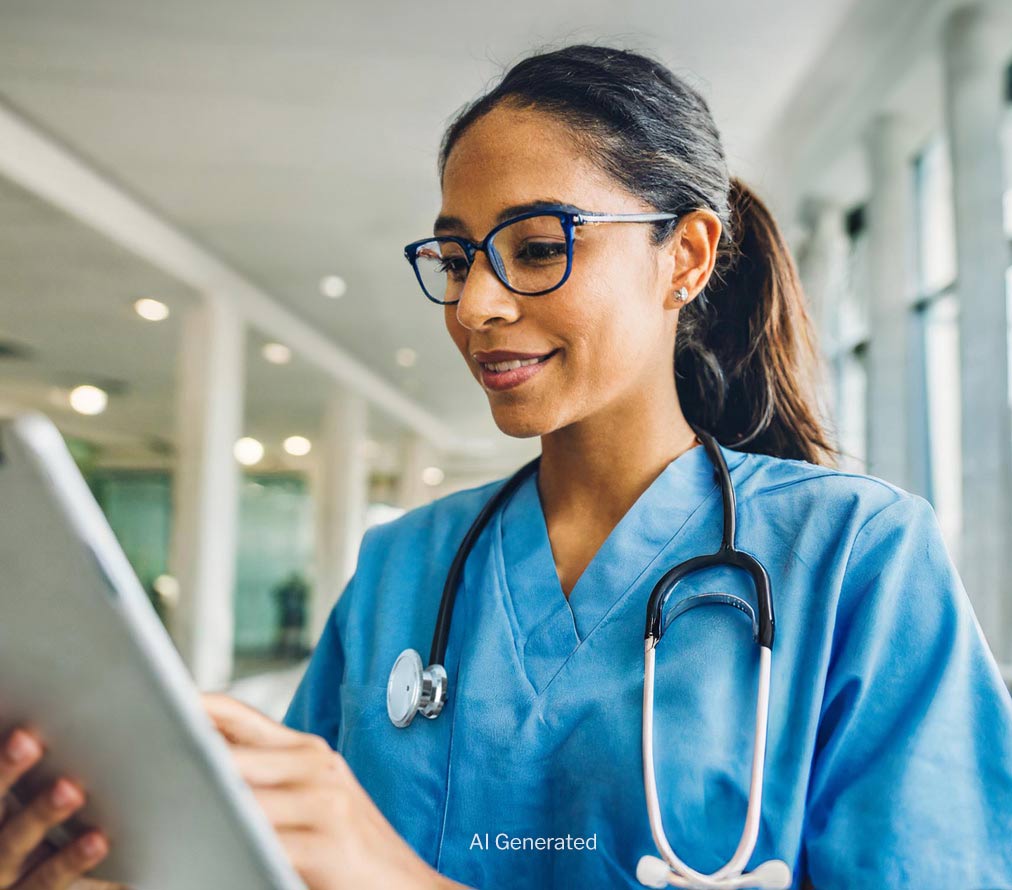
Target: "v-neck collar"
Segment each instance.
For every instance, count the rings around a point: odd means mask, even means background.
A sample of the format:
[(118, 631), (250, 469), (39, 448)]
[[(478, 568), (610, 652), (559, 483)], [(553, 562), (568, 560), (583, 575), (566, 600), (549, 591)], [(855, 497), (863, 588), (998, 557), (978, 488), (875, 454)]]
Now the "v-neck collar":
[[(720, 489), (704, 446), (696, 445), (668, 464), (611, 531), (566, 598), (558, 578), (535, 473), (526, 479), (496, 516), (494, 539), (499, 549), (507, 596), (512, 604), (519, 632), (518, 650), (528, 676), (539, 695), (569, 657), (592, 633), (603, 618), (632, 588), (700, 506)], [(720, 446), (731, 471), (746, 455)]]

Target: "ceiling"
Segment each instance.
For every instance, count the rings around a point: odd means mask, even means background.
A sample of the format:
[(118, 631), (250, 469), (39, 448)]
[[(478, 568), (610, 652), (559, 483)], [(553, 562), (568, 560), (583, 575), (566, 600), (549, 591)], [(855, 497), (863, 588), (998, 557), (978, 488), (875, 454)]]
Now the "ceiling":
[[(441, 311), (422, 298), (402, 257), (401, 246), (429, 231), (440, 202), (434, 161), (441, 132), (454, 111), (489, 85), (507, 65), (535, 49), (581, 40), (652, 51), (699, 87), (710, 102), (734, 170), (760, 187), (772, 160), (759, 155), (772, 121), (779, 120), (855, 0), (693, 3), (516, 0), (508, 6), (457, 2), (439, 4), (240, 0), (145, 2), (118, 0), (6, 0), (0, 7), (0, 100), (248, 279), (462, 435), (497, 435), (483, 395), (445, 335)], [(0, 360), (0, 384), (15, 401), (45, 400), (64, 381), (83, 376), (123, 382), (125, 389), (101, 420), (103, 429), (125, 437), (172, 437), (174, 356), (179, 312), (160, 325), (144, 324), (129, 312), (133, 298), (150, 294), (180, 310), (197, 295), (14, 187), (0, 184), (0, 337), (20, 340), (35, 350), (32, 360)], [(247, 420), (267, 438), (313, 427), (331, 384), (297, 358), (281, 370), (259, 360), (259, 334), (250, 343)], [(347, 280), (348, 292), (338, 300), (320, 295), (319, 279), (333, 272)], [(415, 366), (400, 368), (394, 354), (404, 346), (417, 351)], [(370, 420), (385, 436), (397, 430), (378, 415)]]

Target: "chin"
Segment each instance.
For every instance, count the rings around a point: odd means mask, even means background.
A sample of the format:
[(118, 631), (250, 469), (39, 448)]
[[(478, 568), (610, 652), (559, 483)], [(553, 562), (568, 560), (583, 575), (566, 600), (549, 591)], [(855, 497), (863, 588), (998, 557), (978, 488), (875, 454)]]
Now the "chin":
[(552, 425), (546, 417), (538, 413), (527, 410), (513, 410), (503, 407), (498, 408), (493, 407), (492, 411), (494, 421), (501, 432), (508, 436), (515, 438), (530, 438), (543, 435), (552, 430)]

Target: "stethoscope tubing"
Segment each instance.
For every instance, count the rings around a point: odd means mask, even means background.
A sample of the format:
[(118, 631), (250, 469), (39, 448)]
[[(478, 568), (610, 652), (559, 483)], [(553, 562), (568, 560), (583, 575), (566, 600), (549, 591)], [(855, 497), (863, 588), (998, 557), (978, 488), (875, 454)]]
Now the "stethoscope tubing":
[(731, 859), (717, 871), (707, 874), (694, 870), (679, 858), (671, 847), (664, 830), (656, 783), (653, 741), (654, 685), (656, 641), (647, 641), (645, 645), (642, 741), (642, 755), (644, 767), (644, 787), (651, 831), (655, 845), (670, 869), (685, 879), (686, 883), (682, 884), (669, 881), (674, 886), (696, 887), (701, 889), (733, 887), (726, 880), (741, 877), (744, 869), (755, 848), (759, 833), (767, 735), (772, 652), (767, 646), (760, 646), (759, 672), (751, 777), (745, 824), (737, 847)]
[(772, 649), (775, 631), (775, 619), (768, 575), (763, 565), (752, 554), (736, 549), (736, 499), (730, 473), (716, 440), (707, 433), (697, 430), (696, 434), (713, 463), (722, 496), (723, 516), (721, 544), (715, 552), (694, 557), (669, 569), (656, 584), (648, 604), (644, 638), (660, 640), (664, 633), (663, 614), (669, 597), (680, 580), (690, 574), (713, 567), (728, 566), (744, 570), (751, 576), (757, 595), (758, 643)]
[(512, 494), (539, 466), (541, 458), (540, 454), (518, 470), (496, 493), (485, 505), (468, 530), (455, 555), (445, 581), (430, 650), (429, 665), (443, 665), (445, 658), (456, 594), (460, 585), (460, 578), (466, 560), (479, 536), (493, 515)]

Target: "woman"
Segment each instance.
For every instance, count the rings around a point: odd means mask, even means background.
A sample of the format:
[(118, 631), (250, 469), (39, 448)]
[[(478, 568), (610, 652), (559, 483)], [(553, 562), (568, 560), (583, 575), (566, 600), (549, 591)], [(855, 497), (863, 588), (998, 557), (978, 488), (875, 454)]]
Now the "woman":
[[(674, 213), (674, 220), (576, 225), (571, 269), (560, 287), (532, 296), (565, 275), (565, 243), (550, 219), (521, 219), (496, 235), (501, 276), (485, 252), (450, 241), (410, 245), (427, 297), (444, 302), (446, 327), (507, 436), (541, 436), (541, 464), (495, 516), (468, 558), (447, 645), (448, 701), (442, 715), (397, 729), (386, 716), (386, 679), (400, 650), (428, 646), (449, 561), (471, 522), (502, 482), (452, 495), (366, 533), (356, 573), (332, 615), (284, 722), (321, 735), (334, 744), (383, 813), (426, 861), (458, 882), (477, 887), (635, 887), (638, 859), (655, 851), (646, 809), (640, 748), (644, 606), (665, 569), (720, 544), (722, 511), (711, 462), (694, 437), (694, 427), (716, 436), (738, 492), (738, 546), (762, 559), (770, 575), (777, 621), (761, 828), (750, 866), (778, 857), (793, 868), (793, 887), (1012, 887), (1012, 707), (926, 501), (879, 479), (835, 470), (813, 399), (814, 349), (793, 263), (767, 210), (742, 184), (729, 179), (717, 131), (704, 100), (663, 66), (645, 57), (604, 47), (573, 46), (523, 60), (449, 126), (440, 155), (442, 206), (433, 235), (481, 241), (497, 224), (547, 203), (603, 214)], [(732, 857), (747, 805), (758, 669), (749, 623), (731, 609), (705, 608), (680, 615), (657, 649), (653, 737), (661, 812), (673, 850), (696, 870), (712, 873)], [(746, 577), (726, 569), (687, 581), (671, 598), (720, 589), (756, 601)], [(513, 849), (516, 840), (592, 839), (580, 849)]]
[[(575, 45), (523, 60), (451, 124), (440, 152), (442, 206), (433, 239), (408, 246), (426, 297), (443, 304), (447, 329), (507, 436), (541, 437), (541, 462), (493, 516), (466, 562), (447, 646), (448, 700), (439, 717), (396, 728), (387, 717), (387, 677), (401, 649), (428, 645), (450, 561), (467, 529), (502, 481), (446, 497), (366, 533), (355, 574), (334, 609), (282, 726), (223, 696), (207, 696), (207, 706), (301, 872), (313, 890), (352, 887), (638, 887), (637, 864), (656, 850), (646, 809), (641, 748), (644, 614), (653, 586), (670, 566), (719, 547), (723, 512), (713, 464), (696, 435), (713, 434), (737, 490), (739, 547), (762, 560), (769, 575), (777, 615), (761, 819), (750, 867), (774, 858), (790, 864), (793, 888), (1012, 887), (1012, 708), (926, 501), (879, 479), (837, 471), (814, 402), (815, 352), (794, 267), (773, 219), (744, 185), (729, 178), (718, 135), (704, 99), (661, 65), (636, 53)], [(750, 622), (730, 608), (698, 608), (679, 615), (657, 648), (653, 733), (659, 805), (671, 846), (692, 868), (709, 874), (724, 865), (737, 845), (748, 802), (758, 669)], [(685, 579), (668, 607), (694, 593), (720, 591), (756, 601), (743, 573), (722, 569)], [(565, 230), (576, 208), (626, 221), (574, 224), (569, 256)], [(492, 251), (481, 241), (498, 225)]]

